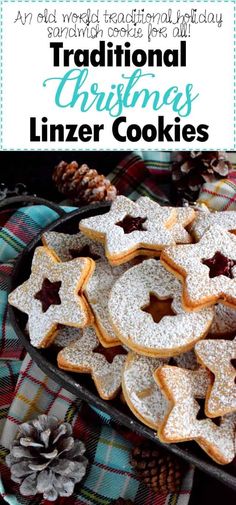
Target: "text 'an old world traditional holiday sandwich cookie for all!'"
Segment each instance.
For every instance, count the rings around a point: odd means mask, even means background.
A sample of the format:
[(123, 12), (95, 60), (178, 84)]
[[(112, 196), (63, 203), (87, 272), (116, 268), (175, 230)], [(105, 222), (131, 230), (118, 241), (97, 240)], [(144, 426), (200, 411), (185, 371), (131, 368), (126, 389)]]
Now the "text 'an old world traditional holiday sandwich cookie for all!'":
[(127, 352), (122, 346), (115, 346), (108, 349), (103, 347), (99, 341), (93, 327), (87, 327), (78, 334), (78, 339), (70, 345), (61, 350), (58, 355), (58, 367), (68, 371), (82, 373), (90, 373), (93, 379), (100, 396), (106, 400), (114, 398), (118, 392), (121, 386), (121, 375)]
[(197, 313), (184, 311), (181, 301), (181, 285), (156, 259), (149, 259), (130, 269), (119, 278), (112, 289), (109, 304), (109, 310), (111, 321), (117, 334), (122, 342), (138, 353), (155, 357), (173, 356), (191, 349), (197, 341), (206, 335), (213, 319), (214, 313), (213, 308), (207, 308)]
[(207, 370), (200, 368), (196, 371), (182, 369), (182, 368), (165, 365), (156, 370), (154, 376), (161, 390), (169, 402), (169, 407), (164, 420), (158, 431), (159, 438), (165, 443), (195, 440), (210, 457), (220, 464), (225, 464), (229, 463), (234, 459), (235, 453), (235, 424), (236, 418), (234, 414), (229, 414), (221, 418), (211, 419), (207, 418), (204, 412), (204, 403), (207, 391), (210, 381)]
[(176, 210), (170, 207), (161, 207), (157, 203), (146, 197), (139, 198), (136, 203), (123, 196), (119, 196), (113, 203), (108, 213), (81, 220), (80, 225), (80, 230), (92, 239), (100, 241), (104, 244), (106, 256), (112, 265), (117, 265), (125, 262), (140, 254), (151, 255), (159, 255), (160, 251), (167, 245), (174, 244), (179, 241), (190, 242), (190, 237), (184, 227), (193, 219), (194, 215), (192, 210), (182, 210), (178, 218)]
[(212, 417), (221, 416), (232, 412), (236, 412), (236, 337), (233, 341), (221, 340), (212, 340), (208, 339), (196, 345), (195, 350), (197, 356), (200, 363), (212, 372), (213, 376), (207, 391), (205, 409), (207, 416)]
[(75, 259), (67, 263), (58, 262), (56, 258), (48, 248), (44, 247), (38, 247), (35, 251), (33, 259), (30, 278), (12, 292), (9, 296), (9, 303), (28, 315), (28, 329), (31, 342), (35, 347), (47, 347), (55, 339), (58, 324), (79, 327), (83, 327), (88, 324), (91, 324), (93, 318), (86, 301), (82, 294), (85, 285), (92, 273), (94, 268), (94, 261), (87, 258), (81, 258)]
[(109, 264), (105, 256), (103, 245), (94, 241), (80, 233), (72, 235), (54, 232), (47, 232), (42, 236), (43, 243), (53, 250), (61, 261), (67, 261), (76, 257), (87, 257), (92, 258), (95, 262), (95, 269), (86, 286), (85, 291), (85, 295), (94, 314), (96, 331), (102, 344), (106, 347), (113, 346), (120, 343), (119, 342), (109, 321), (108, 305), (108, 301), (111, 289), (117, 279), (123, 273), (129, 268), (130, 264), (113, 267)]
[(205, 233), (199, 242), (195, 244), (174, 246), (166, 249), (162, 252), (161, 261), (166, 268), (177, 277), (181, 279), (183, 284), (183, 304), (187, 310), (197, 310), (210, 305), (213, 305), (219, 301), (236, 308), (236, 236), (217, 226), (211, 226)]

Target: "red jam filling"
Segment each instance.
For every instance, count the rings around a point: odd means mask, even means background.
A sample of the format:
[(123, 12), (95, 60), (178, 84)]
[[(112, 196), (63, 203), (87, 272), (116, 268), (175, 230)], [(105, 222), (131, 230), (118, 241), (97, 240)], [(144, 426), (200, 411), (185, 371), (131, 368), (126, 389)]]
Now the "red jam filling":
[(151, 314), (152, 318), (155, 323), (159, 323), (164, 316), (171, 316), (176, 314), (172, 310), (171, 306), (173, 299), (171, 298), (163, 300), (159, 299), (155, 294), (150, 293), (150, 297), (148, 305), (145, 306), (141, 309), (145, 312)]
[(61, 281), (52, 282), (48, 279), (46, 277), (43, 281), (41, 289), (34, 295), (34, 298), (40, 301), (42, 305), (42, 312), (45, 313), (51, 305), (59, 305), (61, 304), (61, 300), (59, 295), (59, 291), (61, 286)]
[(100, 343), (93, 351), (95, 353), (103, 355), (109, 363), (112, 363), (116, 355), (126, 355), (127, 353), (127, 351), (121, 346), (116, 346), (108, 348), (103, 347)]
[(86, 245), (79, 249), (69, 249), (69, 252), (72, 258), (73, 259), (81, 257), (87, 257), (92, 259), (95, 261), (101, 258), (100, 257), (100, 256), (96, 254), (91, 252), (90, 247), (89, 245)]
[(221, 253), (222, 252), (217, 251), (212, 258), (206, 259), (202, 259), (202, 263), (207, 266), (208, 266), (209, 270), (209, 277), (212, 278), (222, 275), (232, 279), (234, 277), (233, 275), (232, 268), (236, 265), (236, 261), (225, 256)]
[(132, 233), (132, 232), (137, 230), (140, 231), (144, 231), (147, 229), (143, 227), (143, 224), (146, 222), (147, 218), (137, 217), (133, 217), (129, 215), (126, 215), (121, 221), (116, 223), (116, 225), (121, 227), (122, 228), (123, 228), (125, 234), (127, 234)]

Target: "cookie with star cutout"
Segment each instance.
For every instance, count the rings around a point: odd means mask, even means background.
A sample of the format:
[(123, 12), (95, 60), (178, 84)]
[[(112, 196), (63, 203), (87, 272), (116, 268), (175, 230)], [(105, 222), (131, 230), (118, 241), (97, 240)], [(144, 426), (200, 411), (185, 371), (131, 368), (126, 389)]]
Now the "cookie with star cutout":
[(209, 370), (213, 375), (206, 394), (205, 412), (208, 417), (215, 417), (224, 415), (232, 412), (236, 412), (236, 337), (233, 341), (223, 340), (211, 340), (209, 339), (197, 344), (195, 347), (195, 352), (199, 362)]
[(126, 262), (140, 254), (147, 255), (159, 255), (161, 250), (167, 245), (175, 244), (176, 240), (170, 228), (177, 223), (177, 214), (174, 208), (160, 206), (149, 198), (145, 197), (140, 197), (136, 203), (123, 196), (118, 196), (112, 204), (108, 213), (91, 217), (80, 221), (79, 227), (81, 232), (94, 240), (98, 240), (104, 244), (106, 257), (112, 265), (118, 265)]
[(210, 382), (209, 374), (206, 369), (200, 367), (197, 371), (183, 369), (175, 366), (164, 365), (155, 371), (154, 377), (163, 394), (169, 402), (169, 405), (164, 419), (158, 430), (158, 436), (163, 443), (172, 443), (195, 440), (208, 455), (219, 464), (228, 464), (235, 458), (235, 436), (236, 416), (231, 414), (213, 419), (207, 418), (204, 412), (204, 407), (205, 399)]
[[(68, 371), (79, 373), (87, 373), (91, 375), (100, 397), (105, 400), (109, 400), (114, 398), (120, 390), (121, 384), (122, 371), (126, 357), (127, 351), (121, 345), (108, 348), (103, 347), (97, 338), (96, 333), (93, 327), (88, 327), (78, 332), (78, 339), (70, 345), (61, 350), (58, 354), (57, 360), (59, 368)], [(64, 332), (63, 328), (60, 332)]]
[(199, 310), (205, 307), (213, 305), (219, 302), (234, 308), (236, 307), (236, 236), (220, 227), (216, 226), (211, 226), (205, 233), (198, 243), (185, 245), (180, 245), (166, 248), (161, 255), (161, 261), (165, 268), (182, 281), (183, 287), (183, 294), (182, 299), (184, 308), (190, 311)]
[(191, 349), (197, 341), (205, 337), (213, 320), (214, 312), (213, 308), (207, 308), (197, 312), (186, 312), (182, 306), (181, 294), (182, 290), (180, 282), (164, 268), (158, 260), (149, 259), (131, 268), (118, 279), (112, 289), (108, 306), (110, 315), (110, 319), (116, 333), (120, 340), (131, 349), (140, 354), (155, 357), (163, 357), (174, 356)]
[(115, 282), (130, 266), (130, 264), (126, 264), (114, 267), (111, 266), (105, 256), (103, 245), (94, 241), (80, 233), (71, 235), (55, 232), (46, 232), (42, 238), (43, 243), (53, 251), (61, 261), (68, 261), (76, 257), (87, 257), (92, 258), (95, 262), (95, 269), (86, 286), (85, 291), (85, 295), (92, 310), (95, 318), (94, 325), (100, 341), (106, 347), (118, 345), (119, 341), (117, 338), (109, 320), (108, 303), (109, 296), (111, 289)]
[(55, 255), (47, 247), (37, 247), (32, 261), (31, 274), (29, 279), (19, 286), (10, 294), (8, 299), (10, 304), (28, 315), (28, 328), (31, 344), (36, 347), (47, 347), (52, 343), (56, 336), (57, 330), (59, 324), (75, 327), (83, 327), (92, 323), (93, 317), (88, 304), (83, 294), (85, 286), (93, 272), (95, 264), (93, 260), (86, 258), (78, 258), (65, 263), (59, 262)]

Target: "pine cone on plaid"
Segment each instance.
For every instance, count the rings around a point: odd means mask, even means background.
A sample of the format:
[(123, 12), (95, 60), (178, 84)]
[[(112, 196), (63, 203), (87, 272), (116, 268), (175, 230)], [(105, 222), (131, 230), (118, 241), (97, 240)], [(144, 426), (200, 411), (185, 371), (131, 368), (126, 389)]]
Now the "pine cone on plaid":
[(221, 178), (227, 177), (231, 167), (231, 165), (227, 158), (227, 154), (225, 152), (203, 151), (194, 151), (190, 152), (177, 152), (172, 167), (173, 199), (177, 205), (181, 205), (186, 202), (194, 202), (198, 197), (202, 185), (206, 182), (212, 182)]
[(24, 496), (33, 496), (39, 493), (43, 493), (43, 498), (54, 502), (60, 496), (68, 497), (73, 493), (75, 484), (81, 481), (86, 472), (88, 461), (84, 455), (85, 451), (85, 447), (82, 441), (75, 440), (72, 435), (72, 428), (70, 424), (65, 422), (59, 422), (57, 418), (53, 416), (41, 415), (38, 418), (20, 425), (17, 435), (6, 458), (6, 463), (11, 472), (11, 477), (13, 481), (20, 484), (20, 493)]
[(132, 455), (131, 464), (137, 473), (139, 479), (155, 492), (178, 492), (180, 488), (185, 469), (185, 465), (179, 459), (172, 455), (148, 442), (144, 442), (139, 446), (133, 448)]
[(84, 163), (80, 167), (76, 161), (74, 161), (68, 164), (62, 160), (55, 168), (53, 172), (52, 178), (58, 190), (65, 195), (73, 200), (80, 205), (86, 205), (93, 203), (104, 201), (113, 201), (115, 198), (117, 193), (116, 189), (104, 175), (100, 175), (95, 169), (91, 169)]

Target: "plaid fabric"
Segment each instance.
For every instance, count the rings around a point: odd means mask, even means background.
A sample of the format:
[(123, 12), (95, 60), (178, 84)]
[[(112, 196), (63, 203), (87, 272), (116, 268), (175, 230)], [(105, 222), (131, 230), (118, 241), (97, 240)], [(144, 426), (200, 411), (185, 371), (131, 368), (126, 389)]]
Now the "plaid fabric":
[[(75, 436), (82, 439), (85, 443), (90, 464), (88, 472), (81, 485), (77, 485), (73, 497), (58, 499), (56, 503), (60, 505), (108, 505), (111, 500), (121, 496), (127, 499), (132, 499), (138, 505), (187, 505), (192, 485), (193, 469), (189, 469), (179, 494), (154, 494), (137, 480), (129, 463), (129, 456), (131, 443), (118, 432), (109, 416), (89, 406), (62, 388), (46, 376), (27, 355), (22, 359), (24, 353), (9, 321), (7, 305), (7, 296), (9, 281), (15, 259), (29, 241), (45, 226), (57, 218), (55, 212), (43, 206), (36, 206), (20, 209), (13, 213), (9, 211), (0, 211), (0, 222), (2, 226), (0, 233), (0, 322), (1, 326), (0, 351), (0, 498), (13, 505), (48, 505), (41, 495), (31, 498), (22, 497), (19, 493), (18, 486), (11, 481), (9, 471), (5, 465), (4, 460), (11, 443), (15, 436), (18, 425), (42, 413), (56, 414), (58, 418), (72, 423)], [(134, 199), (141, 194), (148, 194), (163, 203), (163, 195), (159, 188), (157, 179), (150, 177), (141, 159), (136, 156), (131, 155), (109, 176), (118, 186), (120, 192), (130, 196)]]
[(206, 205), (210, 210), (217, 211), (236, 210), (236, 183), (232, 181), (236, 180), (234, 176), (235, 172), (234, 172), (229, 179), (222, 179), (214, 183), (205, 183), (202, 188), (198, 200), (198, 202)]

